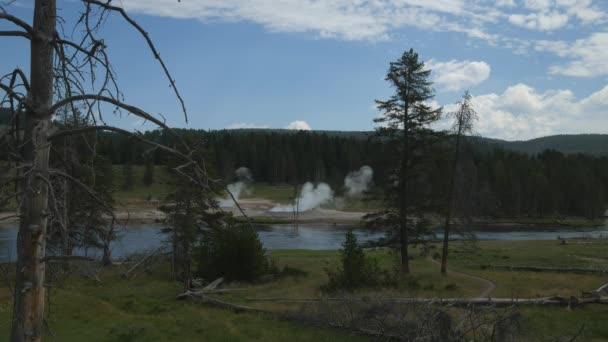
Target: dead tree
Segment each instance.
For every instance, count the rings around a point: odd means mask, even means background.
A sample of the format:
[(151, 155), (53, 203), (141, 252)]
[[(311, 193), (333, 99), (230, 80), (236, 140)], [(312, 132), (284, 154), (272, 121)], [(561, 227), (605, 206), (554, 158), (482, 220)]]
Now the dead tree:
[(451, 225), (451, 220), (453, 215), (455, 186), (460, 158), (462, 141), (472, 130), (473, 124), (476, 118), (476, 113), (473, 108), (471, 102), (471, 95), (466, 91), (457, 111), (452, 114), (455, 119), (453, 130), (455, 142), (454, 153), (454, 157), (452, 163), (446, 208), (443, 243), (442, 249), (441, 270), (441, 275), (447, 275), (447, 270), (448, 244)]
[[(45, 261), (49, 222), (56, 222), (64, 233), (69, 231), (60, 204), (61, 195), (56, 185), (61, 183), (81, 188), (109, 215), (113, 215), (111, 208), (92, 188), (63, 170), (50, 167), (51, 150), (55, 141), (63, 138), (98, 132), (104, 130), (116, 132), (147, 143), (153, 148), (169, 153), (182, 161), (174, 170), (203, 193), (210, 193), (213, 180), (208, 179), (204, 164), (190, 158), (190, 147), (161, 120), (136, 107), (126, 104), (117, 84), (106, 48), (106, 42), (99, 36), (106, 18), (111, 14), (119, 15), (140, 34), (159, 63), (179, 101), (187, 122), (187, 115), (183, 101), (167, 68), (147, 33), (121, 7), (115, 6), (110, 1), (80, 0), (83, 8), (80, 18), (68, 22), (57, 16), (56, 0), (35, 0), (32, 23), (9, 13), (12, 1), (0, 2), (0, 20), (13, 25), (14, 29), (0, 31), (0, 36), (9, 39), (27, 39), (30, 44), (30, 68), (29, 79), (20, 67), (0, 78), (0, 107), (8, 107), (11, 113), (10, 128), (0, 132), (0, 141), (6, 154), (2, 163), (11, 167), (10, 176), (3, 178), (0, 184), (2, 196), (14, 197), (18, 203), (19, 229), (17, 240), (17, 258), (11, 341), (40, 341), (43, 328), (45, 289)], [(107, 110), (132, 115), (155, 124), (173, 135), (174, 147), (165, 146), (146, 140), (139, 134), (106, 124), (103, 117)], [(74, 116), (80, 110), (87, 122), (68, 128), (53, 125), (53, 115), (66, 110)], [(76, 28), (64, 30), (63, 24), (73, 22)], [(212, 194), (208, 195), (209, 206), (215, 206)], [(95, 154), (95, 145), (90, 150)], [(14, 187), (14, 191), (3, 191)]]

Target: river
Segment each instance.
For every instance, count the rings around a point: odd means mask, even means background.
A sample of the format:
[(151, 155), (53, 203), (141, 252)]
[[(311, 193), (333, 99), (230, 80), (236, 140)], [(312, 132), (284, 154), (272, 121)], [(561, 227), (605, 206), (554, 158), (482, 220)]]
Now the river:
[[(334, 250), (340, 248), (347, 229), (352, 228), (359, 241), (364, 242), (376, 240), (384, 237), (384, 233), (345, 225), (319, 224), (302, 224), (296, 229), (290, 225), (273, 224), (275, 225), (257, 225), (256, 230), (265, 248), (272, 249), (293, 249)], [(515, 231), (482, 229), (474, 232), (479, 240), (553, 240), (559, 236), (563, 238), (594, 237), (608, 237), (608, 226), (603, 227), (578, 229), (559, 227), (554, 228), (546, 227), (531, 227), (527, 230), (519, 229)], [(156, 224), (143, 224), (139, 225), (130, 225), (118, 233), (119, 238), (111, 244), (113, 258), (121, 258), (132, 253), (141, 252), (160, 247), (166, 238), (160, 231), (163, 226)], [(0, 225), (0, 262), (10, 262), (15, 260), (16, 254), (16, 246), (17, 226), (13, 224)], [(86, 254), (90, 256), (100, 256), (99, 250), (78, 250), (77, 254)], [(454, 236), (455, 240), (460, 237)]]

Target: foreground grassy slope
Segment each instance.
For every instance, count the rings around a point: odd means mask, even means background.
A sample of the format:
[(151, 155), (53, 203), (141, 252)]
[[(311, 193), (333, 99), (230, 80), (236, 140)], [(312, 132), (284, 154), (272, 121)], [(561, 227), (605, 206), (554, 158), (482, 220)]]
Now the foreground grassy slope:
[[(180, 284), (169, 280), (167, 267), (162, 267), (128, 280), (120, 276), (126, 265), (102, 271), (100, 283), (83, 278), (77, 274), (54, 280), (47, 312), (52, 333), (61, 341), (198, 341), (202, 340), (221, 341), (355, 341), (363, 338), (344, 335), (344, 331), (328, 330), (298, 323), (281, 321), (258, 315), (238, 314), (197, 304), (175, 300), (175, 295), (183, 290)], [(580, 291), (595, 289), (608, 281), (606, 277), (572, 274), (495, 271), (483, 270), (478, 265), (487, 264), (608, 268), (608, 243), (559, 245), (557, 241), (480, 242), (476, 249), (466, 249), (462, 243), (452, 243), (450, 267), (453, 273), (444, 278), (439, 275), (438, 265), (434, 263), (417, 248), (413, 249), (412, 275), (402, 278), (398, 288), (380, 289), (360, 289), (354, 296), (372, 299), (378, 297), (392, 298), (412, 296), (429, 297), (474, 297), (486, 289), (488, 283), (470, 275), (490, 280), (497, 285), (491, 297), (528, 297), (558, 295), (565, 296), (580, 296)], [(216, 298), (274, 311), (301, 312), (303, 304), (269, 302), (260, 299), (270, 297), (293, 298), (316, 298), (323, 295), (318, 288), (328, 280), (324, 268), (334, 269), (339, 261), (339, 253), (335, 251), (272, 251), (278, 266), (288, 265), (306, 272), (304, 276), (282, 278), (269, 283), (253, 284), (231, 283), (224, 287), (245, 289)], [(545, 339), (557, 336), (571, 336), (584, 324), (586, 337), (593, 341), (608, 341), (608, 326), (605, 321), (608, 310), (605, 306), (591, 305), (572, 309), (552, 307), (527, 307), (519, 309), (528, 328)], [(0, 341), (6, 337), (10, 328), (11, 298), (5, 282), (0, 282)], [(376, 258), (383, 267), (391, 268), (395, 256), (384, 249), (366, 252)]]
[[(121, 278), (121, 268), (108, 271), (103, 271), (101, 283), (73, 276), (54, 284), (47, 309), (47, 318), (50, 330), (45, 331), (45, 340), (71, 341), (272, 341), (358, 341), (358, 337), (310, 326), (290, 323), (252, 314), (236, 314), (229, 311), (207, 307), (174, 299), (175, 295), (182, 291), (181, 284), (168, 280), (168, 272), (144, 274), (128, 280)], [(7, 288), (0, 288), (0, 340), (7, 340), (10, 329), (11, 301)]]

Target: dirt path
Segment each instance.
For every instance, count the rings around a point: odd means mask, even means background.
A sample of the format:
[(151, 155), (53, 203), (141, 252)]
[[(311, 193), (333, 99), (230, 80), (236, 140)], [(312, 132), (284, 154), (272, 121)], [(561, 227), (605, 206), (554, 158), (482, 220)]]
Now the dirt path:
[[(467, 273), (458, 271), (454, 271), (448, 268), (448, 273), (461, 275), (467, 278), (476, 280), (481, 282), (485, 284), (486, 288), (476, 297), (479, 298), (489, 298), (492, 292), (496, 289), (496, 285), (493, 281), (477, 276)], [(440, 262), (436, 261), (432, 257), (428, 257), (428, 261), (429, 260), (436, 265), (441, 266)]]

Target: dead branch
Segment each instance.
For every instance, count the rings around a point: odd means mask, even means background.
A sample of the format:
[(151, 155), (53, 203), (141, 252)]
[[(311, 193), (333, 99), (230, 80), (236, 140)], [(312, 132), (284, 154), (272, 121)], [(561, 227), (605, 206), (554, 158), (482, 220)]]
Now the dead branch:
[(591, 274), (599, 274), (601, 275), (608, 274), (608, 270), (601, 269), (583, 268), (569, 268), (547, 267), (525, 266), (496, 265), (480, 265), (481, 269), (493, 269), (498, 270), (519, 271), (542, 272), (574, 273)]
[(46, 256), (40, 260), (42, 261), (40, 262), (62, 261), (80, 260), (83, 261), (96, 261), (93, 258), (84, 256), (63, 255), (59, 256)]
[(185, 159), (189, 159), (190, 158), (177, 150), (161, 144), (156, 143), (141, 136), (137, 134), (117, 127), (105, 125), (99, 125), (97, 126), (88, 126), (80, 128), (69, 130), (65, 130), (51, 135), (48, 139), (50, 141), (73, 135), (79, 134), (91, 131), (111, 131), (127, 136), (140, 141), (146, 144), (151, 145), (157, 148), (162, 150), (179, 156)]
[(344, 324), (315, 320), (307, 319), (293, 315), (284, 314), (231, 303), (208, 297), (199, 292), (188, 291), (177, 295), (177, 299), (182, 300), (188, 299), (197, 302), (225, 309), (230, 310), (236, 313), (253, 313), (266, 315), (274, 318), (292, 321), (297, 321), (307, 323), (320, 324), (331, 328), (350, 331), (361, 335), (368, 336), (390, 340), (395, 339), (400, 339), (398, 336), (357, 327), (351, 327)]
[[(510, 306), (533, 305), (562, 306), (574, 306), (590, 304), (608, 304), (608, 298), (604, 297), (599, 298), (581, 299), (574, 297), (564, 297), (557, 296), (553, 297), (531, 298), (416, 298), (412, 297), (408, 298), (377, 298), (373, 301), (403, 304), (427, 304), (458, 307), (481, 306), (508, 307)], [(265, 301), (281, 303), (308, 303), (331, 302), (369, 302), (369, 299), (357, 298), (277, 298), (247, 298), (247, 300), (256, 301)]]
[(31, 39), (31, 35), (29, 33), (22, 31), (0, 31), (0, 36), (6, 36), (19, 37), (23, 37), (29, 39)]
[(9, 21), (25, 30), (29, 35), (33, 35), (34, 31), (32, 27), (24, 21), (14, 16), (7, 13), (0, 13), (0, 20), (5, 20)]
[(182, 107), (182, 109), (186, 123), (188, 123), (188, 117), (187, 112), (184, 101), (175, 84), (175, 80), (171, 76), (169, 71), (147, 32), (125, 12), (123, 8), (115, 6), (110, 5), (110, 0), (105, 3), (100, 1), (94, 0), (81, 0), (88, 4), (93, 4), (99, 6), (108, 10), (116, 11), (120, 13), (122, 17), (142, 35), (146, 41), (151, 51), (156, 59), (158, 60), (162, 67), (164, 72), (170, 83), (172, 88)]
[(221, 277), (219, 278), (218, 278), (209, 284), (204, 288), (203, 287), (203, 291), (211, 291), (216, 289), (224, 280), (224, 279), (225, 278)]
[(158, 248), (160, 249), (155, 250), (138, 262), (123, 274), (123, 277), (129, 277), (132, 272), (137, 269), (140, 265), (144, 264), (150, 259), (161, 252), (162, 252), (162, 248)]

